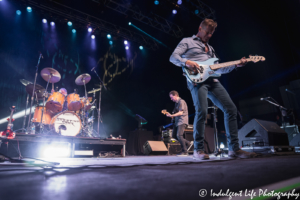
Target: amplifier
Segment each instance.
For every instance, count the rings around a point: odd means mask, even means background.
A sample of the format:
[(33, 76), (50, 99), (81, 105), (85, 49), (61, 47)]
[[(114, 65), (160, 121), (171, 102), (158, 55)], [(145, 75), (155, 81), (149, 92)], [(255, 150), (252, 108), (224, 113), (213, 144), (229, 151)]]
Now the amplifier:
[(168, 155), (174, 155), (178, 154), (182, 152), (182, 149), (180, 143), (167, 143), (165, 144), (168, 150)]

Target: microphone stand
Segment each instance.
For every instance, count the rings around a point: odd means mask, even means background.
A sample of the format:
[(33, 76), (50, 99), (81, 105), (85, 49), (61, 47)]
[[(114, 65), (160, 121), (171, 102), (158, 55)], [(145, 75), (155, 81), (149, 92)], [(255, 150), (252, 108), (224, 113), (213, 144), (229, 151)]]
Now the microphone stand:
[[(97, 128), (99, 137), (100, 137), (100, 133), (99, 128), (100, 124), (101, 112), (100, 114), (101, 110), (101, 97), (102, 85), (105, 89), (106, 91), (107, 89), (103, 83), (101, 79), (95, 69), (94, 67), (92, 70), (97, 76), (99, 80), (100, 84), (99, 83), (100, 87), (99, 96), (99, 100), (98, 115), (98, 126)], [(102, 121), (101, 122), (102, 124)]]
[(35, 88), (37, 76), (38, 74), (38, 69), (40, 62), (40, 60), (42, 56), (41, 52), (40, 54), (36, 68), (36, 70), (34, 84), (32, 93), (31, 102), (29, 114), (29, 116), (27, 130), (28, 131), (30, 126), (31, 116), (31, 111), (34, 99)]
[(287, 131), (285, 130), (286, 128), (286, 123), (284, 121), (284, 116), (283, 112), (287, 111), (287, 108), (285, 108), (277, 103), (276, 100), (274, 100), (271, 96), (270, 98), (274, 101), (276, 102), (273, 102), (267, 99), (263, 99), (268, 102), (269, 102), (269, 103), (274, 105), (278, 107), (280, 110), (282, 121), (282, 126), (284, 127), (284, 131)]

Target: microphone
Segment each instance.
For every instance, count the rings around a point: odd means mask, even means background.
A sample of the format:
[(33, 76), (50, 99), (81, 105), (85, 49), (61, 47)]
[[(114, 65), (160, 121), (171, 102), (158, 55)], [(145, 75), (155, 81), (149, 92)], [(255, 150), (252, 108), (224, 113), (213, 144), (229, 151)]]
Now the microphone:
[(43, 59), (43, 56), (41, 52), (39, 52), (42, 59)]
[(91, 71), (95, 71), (93, 70), (97, 67), (95, 67), (91, 69)]
[(264, 98), (259, 99), (261, 100), (261, 101), (269, 99), (271, 97), (266, 97)]

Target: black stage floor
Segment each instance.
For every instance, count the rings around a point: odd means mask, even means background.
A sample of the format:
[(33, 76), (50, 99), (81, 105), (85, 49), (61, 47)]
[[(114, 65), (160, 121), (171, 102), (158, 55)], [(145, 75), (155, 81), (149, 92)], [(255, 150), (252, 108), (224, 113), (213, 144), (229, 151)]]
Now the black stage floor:
[[(120, 199), (124, 200), (135, 199), (213, 199), (217, 197), (211, 197), (211, 192), (219, 193), (222, 188), (223, 193), (228, 189), (232, 192), (237, 192), (242, 191), (242, 197), (232, 199), (251, 199), (249, 195), (245, 196), (246, 190), (258, 189), (281, 189), (287, 186), (296, 189), (300, 187), (300, 155), (286, 155), (282, 156), (268, 156), (249, 159), (241, 159), (231, 160), (227, 158), (213, 158), (208, 161), (194, 161), (191, 156), (187, 157), (165, 156), (133, 156), (114, 158), (64, 158), (52, 160), (61, 164), (53, 167), (26, 165), (22, 164), (0, 163), (0, 199), (11, 199), (15, 200), (22, 199), (34, 200), (49, 199), (77, 200), (82, 199)], [(205, 197), (199, 197), (199, 191), (204, 189), (208, 192)], [(223, 199), (230, 199), (226, 195)], [(294, 196), (288, 199), (296, 199)], [(295, 192), (299, 194), (299, 189)], [(258, 193), (254, 197), (258, 198)]]

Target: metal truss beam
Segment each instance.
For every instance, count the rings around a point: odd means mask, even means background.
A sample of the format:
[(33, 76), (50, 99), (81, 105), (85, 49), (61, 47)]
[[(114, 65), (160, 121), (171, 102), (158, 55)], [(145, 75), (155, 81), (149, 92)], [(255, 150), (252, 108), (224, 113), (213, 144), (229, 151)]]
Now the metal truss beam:
[[(128, 1), (124, 0), (120, 2), (118, 2), (114, 0), (104, 0), (104, 5), (109, 8), (115, 11), (125, 15), (128, 15), (134, 19), (150, 26), (165, 33), (175, 37), (178, 38), (183, 36), (183, 28), (153, 13), (147, 16), (145, 16), (139, 8), (135, 7), (132, 6)], [(94, 2), (99, 3), (103, 3), (103, 0), (91, 0)]]
[(69, 20), (73, 22), (73, 24), (81, 27), (85, 27), (89, 26), (96, 27), (101, 31), (105, 31), (106, 32), (123, 38), (137, 43), (143, 46), (152, 50), (157, 50), (159, 47), (156, 41), (141, 34), (139, 34), (106, 21), (90, 15), (80, 11), (56, 2), (51, 1), (51, 7), (49, 3), (49, 5), (42, 4), (37, 1), (27, 0), (21, 0), (25, 2), (33, 7), (38, 8), (38, 9), (64, 18), (64, 20)]

